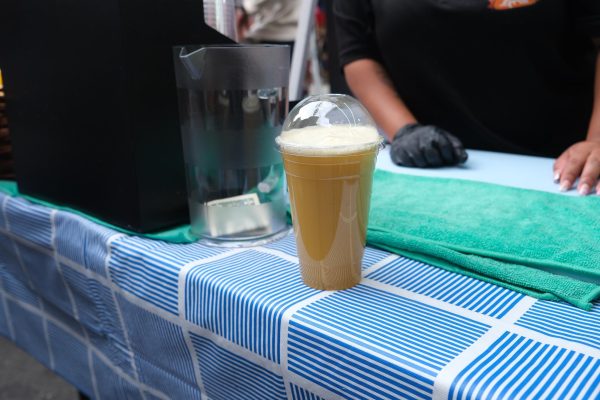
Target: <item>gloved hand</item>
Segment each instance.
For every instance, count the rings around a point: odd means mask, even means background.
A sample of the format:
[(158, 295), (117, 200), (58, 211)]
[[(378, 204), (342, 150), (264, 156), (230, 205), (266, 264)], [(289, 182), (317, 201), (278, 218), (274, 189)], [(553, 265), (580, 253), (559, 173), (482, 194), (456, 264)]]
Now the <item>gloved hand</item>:
[(467, 160), (468, 156), (462, 144), (458, 138), (443, 129), (431, 125), (409, 124), (399, 130), (394, 137), (391, 147), (391, 157), (393, 162), (399, 165), (410, 167), (436, 167), (454, 165), (463, 163)]

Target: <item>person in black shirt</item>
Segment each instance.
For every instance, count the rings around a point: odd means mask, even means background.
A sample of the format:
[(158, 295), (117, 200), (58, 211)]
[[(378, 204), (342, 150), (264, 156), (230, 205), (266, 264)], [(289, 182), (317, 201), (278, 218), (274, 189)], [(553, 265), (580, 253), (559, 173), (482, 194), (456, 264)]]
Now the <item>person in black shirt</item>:
[(352, 91), (365, 105), (392, 143), (392, 160), (401, 165), (422, 167), (459, 164), (467, 159), (463, 146), (486, 150), (555, 157), (555, 178), (563, 190), (569, 190), (579, 176), (579, 193), (588, 194), (593, 186), (600, 195), (600, 186), (597, 182), (600, 175), (600, 62), (597, 49), (600, 36), (600, 0), (335, 0), (334, 9), (341, 61), (346, 79)]

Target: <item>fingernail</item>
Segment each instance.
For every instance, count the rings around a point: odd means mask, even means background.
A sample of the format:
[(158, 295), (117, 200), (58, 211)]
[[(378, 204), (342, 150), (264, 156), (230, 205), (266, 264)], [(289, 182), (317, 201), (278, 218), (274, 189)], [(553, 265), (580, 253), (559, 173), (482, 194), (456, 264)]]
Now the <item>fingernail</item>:
[(579, 191), (578, 191), (580, 195), (584, 196), (588, 194), (589, 194), (590, 188), (591, 187), (587, 184), (582, 184), (579, 189)]
[(560, 190), (561, 192), (565, 192), (569, 190), (571, 187), (571, 183), (569, 182), (563, 182), (560, 186)]
[(560, 173), (558, 172), (556, 172), (554, 176), (554, 183), (558, 183), (560, 180)]

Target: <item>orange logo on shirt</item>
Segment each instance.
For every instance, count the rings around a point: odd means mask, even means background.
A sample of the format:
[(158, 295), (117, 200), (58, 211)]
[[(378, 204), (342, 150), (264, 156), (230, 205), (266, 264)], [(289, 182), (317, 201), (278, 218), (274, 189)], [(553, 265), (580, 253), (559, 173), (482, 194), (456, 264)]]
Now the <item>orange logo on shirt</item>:
[(524, 7), (532, 5), (538, 2), (540, 0), (489, 0), (489, 7), (496, 10), (504, 10), (516, 8), (520, 7)]

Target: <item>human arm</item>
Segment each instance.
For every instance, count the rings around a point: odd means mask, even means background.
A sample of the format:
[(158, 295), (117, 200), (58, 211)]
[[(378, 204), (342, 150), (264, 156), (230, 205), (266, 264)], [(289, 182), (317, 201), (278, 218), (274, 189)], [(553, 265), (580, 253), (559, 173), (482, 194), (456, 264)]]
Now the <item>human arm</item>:
[[(579, 181), (577, 188), (578, 192), (582, 195), (586, 195), (595, 188), (596, 193), (600, 195), (600, 183), (597, 182), (600, 175), (600, 51), (597, 51), (594, 96), (594, 103), (586, 140), (576, 143), (570, 147), (559, 156), (554, 165), (554, 172), (555, 180), (560, 183), (561, 191), (566, 191), (571, 189), (578, 177)], [(594, 41), (600, 50), (600, 39)]]
[[(353, 93), (366, 107), (392, 144), (391, 153), (392, 159), (395, 163), (407, 166), (425, 167), (457, 164), (466, 160), (466, 152), (458, 139), (442, 129), (432, 126), (422, 126), (417, 124), (417, 120), (398, 94), (384, 66), (375, 32), (375, 22), (370, 0), (346, 0), (334, 2), (334, 11), (338, 41), (340, 63), (344, 66), (345, 77)], [(388, 51), (401, 51), (398, 49), (388, 49)]]
[(340, 0), (334, 2), (335, 29), (338, 41), (340, 63), (343, 67), (345, 78), (354, 95), (365, 105), (374, 118), (376, 123), (383, 129), (390, 142), (398, 130), (405, 125), (416, 122), (415, 118), (398, 95), (389, 77), (382, 64), (382, 59), (375, 31), (375, 19), (372, 5), (370, 0)]
[(414, 167), (436, 167), (446, 165), (452, 165), (465, 162), (468, 157), (461, 142), (454, 136), (440, 128), (433, 126), (423, 126), (418, 123), (415, 117), (398, 95), (385, 70), (380, 63), (372, 59), (360, 59), (347, 64), (344, 68), (344, 73), (348, 84), (353, 93), (365, 106), (373, 117), (376, 123), (384, 132), (392, 144), (390, 154), (394, 163), (405, 166)]
[(236, 7), (236, 18), (237, 40), (239, 42), (243, 42), (246, 38), (247, 32), (251, 26), (250, 19), (248, 14), (243, 7)]
[(398, 130), (406, 125), (418, 122), (414, 116), (397, 94), (386, 72), (379, 62), (372, 59), (360, 59), (347, 64), (344, 68), (345, 77), (348, 84), (353, 93), (365, 106), (370, 112), (378, 126), (384, 131), (390, 142), (393, 140), (394, 136)]

